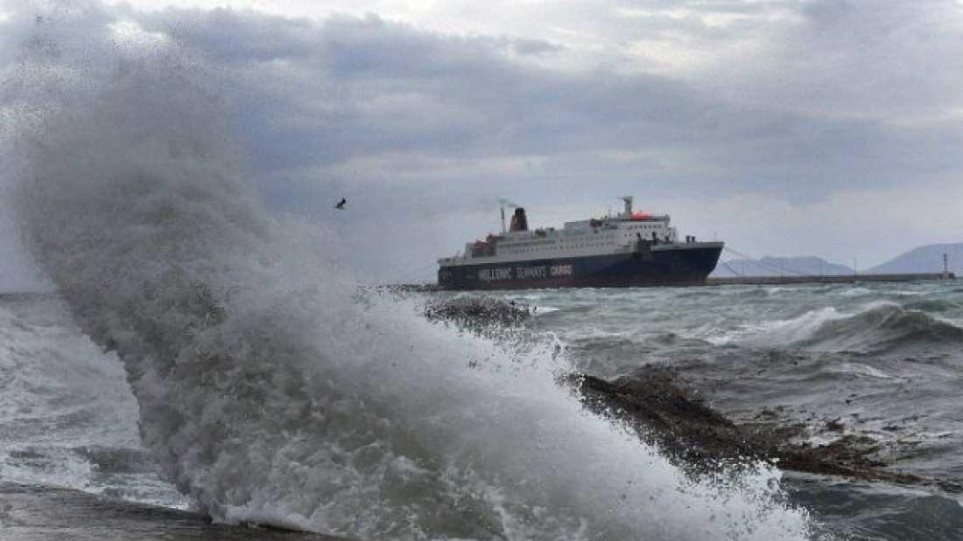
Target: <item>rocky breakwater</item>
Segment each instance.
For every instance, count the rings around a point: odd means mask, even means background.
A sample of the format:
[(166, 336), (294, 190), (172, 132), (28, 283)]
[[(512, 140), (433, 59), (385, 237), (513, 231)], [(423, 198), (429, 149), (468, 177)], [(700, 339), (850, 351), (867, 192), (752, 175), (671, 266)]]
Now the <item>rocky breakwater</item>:
[(503, 329), (517, 326), (530, 319), (533, 313), (532, 309), (526, 305), (512, 301), (505, 301), (489, 297), (456, 297), (448, 299), (431, 300), (425, 303), (422, 308), (422, 314), (430, 320), (450, 322), (461, 328), (472, 331), (490, 330), (499, 328)]
[(583, 374), (574, 374), (565, 379), (577, 392), (586, 407), (595, 412), (628, 422), (642, 439), (658, 446), (685, 469), (695, 473), (713, 470), (722, 465), (736, 465), (765, 460), (784, 470), (845, 477), (858, 480), (929, 486), (948, 492), (961, 492), (961, 487), (952, 481), (924, 478), (899, 471), (880, 457), (881, 445), (868, 435), (843, 434), (840, 426), (830, 421), (821, 426), (821, 435), (831, 441), (815, 445), (806, 439), (806, 424), (782, 420), (778, 414), (765, 409), (751, 422), (737, 423), (712, 408), (682, 382), (670, 368), (657, 365), (643, 367), (631, 375), (610, 381)]

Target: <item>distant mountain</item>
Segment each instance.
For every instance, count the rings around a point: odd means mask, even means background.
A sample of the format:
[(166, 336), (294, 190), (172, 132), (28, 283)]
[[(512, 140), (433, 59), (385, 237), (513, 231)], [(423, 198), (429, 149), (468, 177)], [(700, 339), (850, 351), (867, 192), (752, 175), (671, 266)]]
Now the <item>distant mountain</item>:
[(963, 243), (953, 243), (949, 244), (935, 244), (918, 247), (877, 266), (868, 269), (865, 273), (935, 273), (943, 271), (943, 253), (948, 254), (949, 271), (960, 273), (963, 269)]
[(736, 259), (719, 263), (711, 276), (716, 277), (751, 276), (838, 275), (854, 274), (852, 269), (844, 265), (830, 262), (816, 256), (798, 257), (767, 257), (759, 259)]

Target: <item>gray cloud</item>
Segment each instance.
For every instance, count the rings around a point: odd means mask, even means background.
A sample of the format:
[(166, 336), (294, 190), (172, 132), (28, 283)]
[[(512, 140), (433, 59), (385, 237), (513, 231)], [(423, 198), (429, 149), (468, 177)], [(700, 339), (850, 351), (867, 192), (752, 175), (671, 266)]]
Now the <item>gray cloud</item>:
[(725, 78), (722, 69), (714, 73), (752, 100), (819, 114), (859, 115), (882, 119), (938, 111), (963, 104), (958, 90), (963, 82), (963, 59), (959, 53), (963, 36), (963, 6), (952, 0), (934, 0), (915, 3), (895, 2), (866, 3), (822, 0), (804, 3), (794, 19), (777, 32), (768, 33), (758, 57), (753, 62), (724, 67), (733, 73)]
[[(827, 159), (850, 163), (851, 156), (887, 160), (886, 144), (903, 144), (899, 135), (907, 130), (890, 128), (879, 118), (854, 115), (819, 115), (797, 111), (790, 92), (749, 106), (720, 99), (694, 85), (646, 74), (626, 75), (604, 70), (574, 73), (516, 63), (505, 54), (514, 44), (490, 38), (456, 38), (423, 32), (373, 17), (365, 19), (339, 18), (318, 24), (220, 10), (213, 12), (167, 12), (158, 16), (150, 27), (179, 37), (183, 42), (230, 65), (242, 64), (245, 71), (244, 110), (251, 114), (251, 131), (273, 130), (271, 141), (258, 141), (267, 158), (276, 151), (276, 166), (327, 164), (358, 155), (387, 152), (410, 152), (466, 156), (553, 154), (585, 149), (614, 150), (674, 148), (696, 157), (723, 153), (727, 160), (709, 164), (721, 174), (734, 162), (740, 176), (769, 176), (772, 162), (779, 161), (795, 168), (819, 154), (819, 168), (825, 168)], [(855, 82), (824, 85), (824, 92), (843, 92)], [(809, 78), (804, 67), (779, 74), (783, 77)], [(743, 175), (746, 168), (759, 167), (753, 174)], [(835, 18), (825, 31), (835, 33)], [(234, 48), (231, 43), (260, 44)], [(287, 116), (287, 123), (276, 122), (278, 115)], [(274, 64), (280, 60), (289, 64), (283, 68)], [(849, 181), (858, 175), (840, 174)]]
[[(337, 16), (319, 22), (273, 16), (250, 11), (170, 9), (146, 14), (124, 8), (91, 10), (71, 32), (105, 36), (112, 20), (130, 18), (148, 31), (161, 33), (208, 64), (267, 196), (278, 207), (336, 225), (363, 252), (379, 256), (359, 259), (374, 276), (390, 275), (398, 267), (419, 267), (493, 226), (494, 201), (501, 195), (531, 203), (553, 216), (582, 200), (589, 210), (621, 193), (635, 192), (647, 200), (677, 200), (682, 195), (696, 202), (755, 195), (802, 207), (832, 200), (836, 194), (861, 190), (897, 192), (914, 184), (940, 185), (963, 166), (958, 150), (963, 134), (959, 123), (962, 44), (959, 5), (951, 2), (865, 4), (840, 2), (726, 2), (661, 2), (611, 3), (597, 15), (626, 47), (641, 40), (669, 40), (700, 50), (752, 42), (751, 52), (674, 76), (612, 66), (608, 57), (596, 67), (570, 67), (563, 62), (571, 47), (534, 36), (452, 36), (378, 18)], [(745, 252), (777, 245), (756, 230), (766, 226), (727, 219), (720, 227)], [(1, 24), (19, 37), (3, 39), (0, 59), (9, 64), (28, 29), (22, 17)], [(328, 203), (346, 193), (358, 213), (332, 215)], [(802, 236), (826, 238), (826, 226), (814, 223)], [(577, 3), (572, 16), (587, 16), (590, 6)], [(841, 235), (837, 242), (863, 243), (862, 237)], [(708, 220), (695, 217), (693, 227), (712, 228)], [(868, 257), (885, 258), (880, 247)]]

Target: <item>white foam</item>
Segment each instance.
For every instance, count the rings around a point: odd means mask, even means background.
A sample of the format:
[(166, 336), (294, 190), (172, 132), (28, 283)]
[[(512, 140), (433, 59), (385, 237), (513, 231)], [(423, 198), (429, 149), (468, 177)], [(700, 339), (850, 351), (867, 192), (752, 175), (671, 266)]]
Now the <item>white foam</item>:
[(831, 372), (859, 375), (879, 379), (894, 379), (896, 376), (891, 375), (882, 370), (863, 363), (849, 362), (843, 362), (838, 364), (829, 366), (825, 369)]

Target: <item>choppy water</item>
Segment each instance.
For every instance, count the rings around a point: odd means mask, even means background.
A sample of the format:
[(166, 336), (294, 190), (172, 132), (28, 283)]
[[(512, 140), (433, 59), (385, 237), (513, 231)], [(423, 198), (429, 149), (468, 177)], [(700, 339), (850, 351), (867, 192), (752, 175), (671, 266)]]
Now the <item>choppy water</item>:
[(169, 485), (158, 478), (154, 461), (142, 448), (137, 430), (138, 406), (129, 389), (122, 367), (113, 356), (106, 355), (76, 328), (60, 302), (50, 295), (0, 295), (0, 447), (2, 454), (0, 482), (81, 489), (89, 492), (176, 508), (188, 508), (188, 501)]
[[(957, 484), (963, 481), (963, 411), (958, 404), (963, 391), (963, 286), (951, 281), (930, 283), (773, 287), (740, 286), (666, 289), (535, 291), (504, 296), (537, 306), (534, 328), (556, 334), (579, 370), (606, 377), (628, 374), (645, 363), (661, 363), (678, 369), (680, 377), (707, 398), (710, 404), (737, 420), (751, 420), (766, 410), (788, 423), (804, 422), (814, 443), (830, 441), (840, 434), (825, 429), (826, 421), (839, 420), (845, 434), (870, 436), (880, 444), (879, 455), (896, 470)], [(960, 494), (794, 475), (786, 485), (794, 498), (837, 532), (869, 539), (963, 539), (963, 509)]]
[[(931, 478), (963, 482), (959, 396), (963, 386), (963, 289), (952, 282), (890, 285), (530, 291), (505, 293), (503, 298), (533, 304), (537, 315), (527, 326), (544, 342), (563, 347), (564, 368), (614, 378), (649, 363), (669, 364), (716, 408), (737, 419), (749, 419), (767, 408), (788, 421), (806, 422), (815, 441), (834, 436), (822, 429), (827, 420), (840, 419), (846, 433), (866, 435), (880, 441), (882, 455), (899, 470)], [(122, 360), (97, 348), (73, 323), (62, 300), (51, 297), (5, 297), (0, 304), (0, 381), (4, 387), (0, 404), (0, 480), (40, 487), (69, 487), (122, 500), (179, 508), (205, 508), (163, 479), (163, 469), (140, 442), (138, 405), (126, 380)], [(585, 419), (576, 406), (552, 413), (569, 400), (562, 392), (558, 403), (544, 395), (558, 389), (529, 383), (539, 373), (514, 364), (498, 365), (507, 378), (487, 382), (463, 407), (472, 410), (500, 412), (498, 418), (464, 412), (446, 393), (470, 390), (449, 378), (476, 376), (462, 359), (449, 358), (458, 369), (439, 380), (422, 373), (419, 377), (439, 389), (422, 389), (445, 406), (433, 409), (417, 401), (433, 422), (452, 426), (424, 427), (414, 411), (401, 405), (394, 418), (383, 413), (380, 422), (406, 423), (426, 434), (407, 433), (405, 461), (393, 456), (389, 471), (366, 478), (356, 450), (341, 465), (322, 464), (323, 438), (363, 437), (362, 449), (388, 444), (371, 440), (372, 428), (359, 424), (343, 435), (310, 421), (282, 436), (269, 460), (286, 455), (304, 476), (317, 467), (320, 479), (354, 477), (353, 483), (390, 484), (401, 492), (394, 501), (366, 495), (389, 517), (392, 504), (414, 513), (417, 506), (461, 505), (460, 500), (444, 503), (444, 492), (472, 487), (478, 480), (432, 478), (420, 462), (434, 454), (410, 446), (427, 445), (436, 437), (459, 441), (462, 420), (476, 424), (476, 433), (461, 444), (511, 463), (515, 453), (545, 453), (544, 458), (566, 464), (565, 477), (580, 468), (604, 474), (592, 460), (606, 460), (611, 436), (600, 422), (588, 448), (565, 441), (573, 429), (561, 425)], [(812, 528), (842, 539), (959, 539), (963, 531), (963, 513), (958, 494), (932, 489), (791, 474), (780, 483), (787, 506), (807, 509)], [(385, 538), (447, 537), (453, 531), (466, 538), (551, 538), (562, 532), (590, 539), (607, 538), (606, 527), (593, 531), (586, 525), (538, 525), (554, 504), (575, 512), (565, 494), (555, 494), (542, 510), (526, 518), (525, 532), (506, 532), (505, 514), (490, 515), (483, 507), (491, 496), (475, 494), (473, 503), (445, 522), (417, 524), (421, 531), (359, 531), (301, 517), (301, 528)], [(657, 498), (671, 468), (641, 445), (618, 437), (619, 445), (637, 446), (646, 458), (634, 467), (626, 454), (617, 459), (617, 475), (588, 488), (591, 498), (606, 501), (606, 489), (620, 497), (633, 482), (641, 483), (647, 498)], [(655, 517), (643, 508), (623, 510), (643, 527), (648, 520), (664, 530), (661, 538), (710, 538), (710, 530), (659, 525), (667, 519), (681, 523), (704, 516), (689, 506), (718, 507), (717, 497), (694, 486), (683, 500), (671, 496), (666, 517)], [(302, 479), (278, 476), (271, 466), (269, 477), (254, 475), (258, 482), (277, 482), (261, 505), (277, 505), (259, 516), (282, 523), (303, 508), (305, 498), (292, 501), (289, 489), (306, 490)], [(772, 528), (742, 512), (746, 533), (730, 526), (722, 535), (751, 539), (753, 528)], [(311, 415), (301, 398), (287, 396), (278, 407), (295, 409), (287, 423)], [(534, 449), (515, 439), (515, 430), (539, 432)], [(319, 491), (305, 500), (324, 507), (339, 494)], [(558, 356), (540, 353), (525, 359), (559, 368)], [(491, 398), (527, 403), (526, 408), (480, 405)], [(384, 300), (392, 311), (414, 314), (413, 304)], [(401, 350), (390, 357), (410, 369), (419, 365)], [(558, 466), (537, 469), (528, 482), (559, 473)], [(582, 519), (625, 520), (603, 509)], [(439, 337), (457, 332), (440, 324), (433, 326)], [(490, 463), (482, 457), (469, 457), (480, 469)], [(264, 459), (244, 454), (249, 468)], [(505, 475), (525, 476), (508, 463)], [(749, 483), (746, 494), (767, 494)], [(313, 441), (310, 454), (296, 445)], [(452, 453), (449, 440), (437, 446)], [(496, 346), (484, 355), (503, 355)], [(371, 408), (361, 401), (347, 408)], [(251, 441), (265, 446), (261, 435)], [(558, 490), (580, 490), (563, 484)]]

